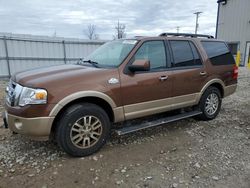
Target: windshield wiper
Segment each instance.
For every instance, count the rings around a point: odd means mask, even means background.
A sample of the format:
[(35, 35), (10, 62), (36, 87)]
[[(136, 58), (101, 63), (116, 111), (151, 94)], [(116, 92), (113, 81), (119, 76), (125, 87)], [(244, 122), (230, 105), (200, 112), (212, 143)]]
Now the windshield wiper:
[(78, 60), (80, 61), (77, 62), (78, 65), (82, 65), (84, 63), (88, 63), (92, 65), (93, 65), (93, 66), (98, 68), (99, 66), (98, 67), (98, 62), (93, 61), (89, 59), (90, 60), (83, 60), (82, 58)]
[(92, 65), (93, 65), (93, 66), (98, 68), (99, 66), (98, 67), (98, 62), (97, 62), (90, 60), (86, 60), (80, 59), (77, 63), (77, 64), (88, 63)]
[(98, 62), (97, 62), (90, 60), (85, 60), (82, 62), (87, 63), (88, 63), (98, 68)]

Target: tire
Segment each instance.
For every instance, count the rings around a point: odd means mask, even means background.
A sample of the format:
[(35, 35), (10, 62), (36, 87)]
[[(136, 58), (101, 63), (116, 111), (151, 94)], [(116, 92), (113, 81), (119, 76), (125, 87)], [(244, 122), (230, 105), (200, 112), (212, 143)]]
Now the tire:
[[(198, 106), (199, 108), (202, 112), (202, 114), (197, 116), (197, 118), (201, 120), (208, 121), (213, 119), (217, 117), (218, 113), (220, 112), (222, 100), (221, 94), (218, 88), (211, 86), (206, 89), (201, 98)], [(213, 102), (209, 104), (209, 101), (211, 101)]]
[(79, 104), (73, 105), (66, 109), (59, 119), (56, 130), (56, 140), (59, 146), (68, 154), (75, 157), (81, 157), (90, 155), (96, 152), (105, 144), (110, 132), (110, 121), (108, 116), (106, 112), (100, 107), (94, 104), (86, 103), (82, 103), (84, 104)]

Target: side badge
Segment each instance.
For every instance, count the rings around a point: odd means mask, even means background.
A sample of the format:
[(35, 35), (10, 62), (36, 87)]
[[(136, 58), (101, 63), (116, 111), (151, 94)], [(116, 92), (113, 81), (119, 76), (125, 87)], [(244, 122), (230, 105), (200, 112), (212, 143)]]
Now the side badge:
[(116, 78), (110, 78), (108, 81), (109, 84), (115, 84), (119, 83), (119, 80)]

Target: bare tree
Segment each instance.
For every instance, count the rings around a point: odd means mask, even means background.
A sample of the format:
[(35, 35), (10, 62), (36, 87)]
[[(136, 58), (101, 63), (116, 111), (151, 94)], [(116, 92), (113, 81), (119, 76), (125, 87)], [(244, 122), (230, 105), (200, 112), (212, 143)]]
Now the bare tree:
[(126, 37), (125, 28), (126, 28), (125, 24), (120, 24), (119, 19), (117, 25), (115, 28), (116, 32), (114, 36), (114, 39), (118, 39), (125, 38)]
[(86, 27), (88, 28), (84, 31), (85, 35), (89, 38), (87, 39), (94, 40), (95, 40), (99, 38), (98, 34), (96, 34), (96, 25), (92, 24), (90, 24)]

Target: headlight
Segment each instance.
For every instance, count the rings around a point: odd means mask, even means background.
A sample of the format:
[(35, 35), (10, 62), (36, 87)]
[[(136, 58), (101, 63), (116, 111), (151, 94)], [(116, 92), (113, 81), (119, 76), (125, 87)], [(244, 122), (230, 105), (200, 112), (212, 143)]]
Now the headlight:
[(19, 100), (19, 106), (24, 106), (30, 104), (46, 104), (47, 102), (47, 91), (43, 89), (35, 89), (24, 87), (23, 87)]

